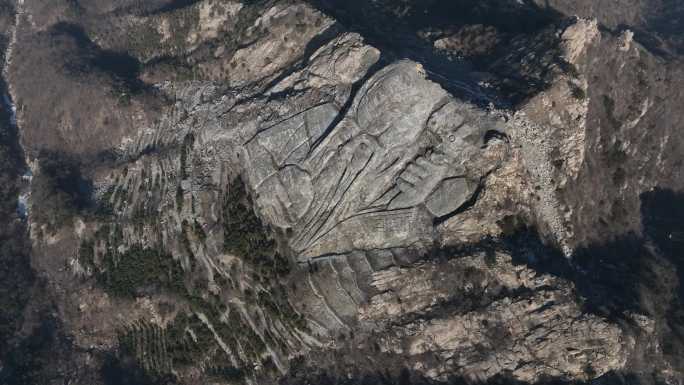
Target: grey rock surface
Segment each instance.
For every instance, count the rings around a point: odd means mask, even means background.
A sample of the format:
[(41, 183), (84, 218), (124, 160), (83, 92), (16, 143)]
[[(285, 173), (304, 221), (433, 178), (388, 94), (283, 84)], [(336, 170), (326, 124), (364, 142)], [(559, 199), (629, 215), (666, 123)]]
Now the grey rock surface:
[(257, 205), (266, 219), (275, 226), (292, 231), (291, 246), (302, 262), (327, 254), (342, 254), (357, 250), (379, 249), (432, 243), (432, 219), (453, 213), (472, 196), (479, 182), (496, 165), (470, 161), (481, 156), (486, 132), (505, 128), (492, 118), (478, 112), (469, 104), (455, 100), (436, 84), (428, 80), (418, 62), (402, 61), (387, 66), (371, 76), (350, 99), (350, 106), (346, 110), (332, 102), (303, 107), (304, 111), (257, 130), (257, 134), (245, 143), (245, 165), (250, 185), (257, 195)]

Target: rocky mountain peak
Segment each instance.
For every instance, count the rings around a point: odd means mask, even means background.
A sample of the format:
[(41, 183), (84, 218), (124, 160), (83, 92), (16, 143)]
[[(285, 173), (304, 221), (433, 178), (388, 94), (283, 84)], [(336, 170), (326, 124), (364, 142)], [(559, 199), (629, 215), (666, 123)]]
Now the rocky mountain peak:
[(6, 277), (8, 320), (0, 320), (0, 383), (143, 384), (471, 383), (512, 384), (679, 384), (684, 377), (681, 273), (682, 213), (681, 70), (677, 36), (652, 24), (648, 1), (676, 13), (677, 6), (661, 0), (620, 0), (617, 7), (578, 1), (302, 1), (168, 0), (140, 1), (0, 0), (0, 33), (4, 40), (3, 101), (0, 158), (10, 166), (0, 171), (2, 206), (9, 230), (0, 229), (0, 278)]

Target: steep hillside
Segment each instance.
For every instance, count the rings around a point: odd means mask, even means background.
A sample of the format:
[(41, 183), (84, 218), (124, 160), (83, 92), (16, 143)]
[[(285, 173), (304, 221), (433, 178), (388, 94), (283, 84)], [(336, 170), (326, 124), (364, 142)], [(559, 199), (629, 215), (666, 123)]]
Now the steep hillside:
[(244, 0), (0, 1), (0, 30), (5, 54), (0, 121), (0, 305), (0, 384), (441, 384), (681, 384), (684, 377), (684, 305), (682, 253), (684, 245), (682, 107), (681, 13), (676, 2), (660, 0), (619, 1), (617, 6), (585, 1)]

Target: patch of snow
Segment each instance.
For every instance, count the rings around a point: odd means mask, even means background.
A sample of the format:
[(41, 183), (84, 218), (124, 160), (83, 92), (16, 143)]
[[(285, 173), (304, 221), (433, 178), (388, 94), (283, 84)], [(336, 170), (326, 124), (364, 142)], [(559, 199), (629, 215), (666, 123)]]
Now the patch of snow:
[(17, 203), (17, 212), (19, 216), (23, 219), (28, 219), (29, 209), (28, 201), (29, 195), (30, 194), (27, 193), (19, 195)]

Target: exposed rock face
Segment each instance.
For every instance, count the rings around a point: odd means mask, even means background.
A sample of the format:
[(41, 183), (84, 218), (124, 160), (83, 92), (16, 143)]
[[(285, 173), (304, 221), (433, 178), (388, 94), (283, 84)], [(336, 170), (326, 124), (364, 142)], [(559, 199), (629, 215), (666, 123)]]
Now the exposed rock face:
[(307, 44), (316, 36), (322, 33), (332, 26), (333, 20), (326, 18), (320, 13), (301, 4), (296, 5), (276, 5), (259, 17), (247, 31), (247, 39), (253, 39), (253, 43), (235, 52), (229, 64), (230, 68), (239, 68), (239, 70), (230, 72), (230, 84), (238, 87), (268, 78), (290, 65), (304, 54)]
[[(680, 373), (658, 345), (671, 310), (656, 308), (602, 308), (592, 271), (574, 257), (590, 241), (640, 227), (639, 194), (657, 184), (675, 184), (659, 168), (668, 167), (682, 174), (681, 161), (666, 156), (681, 149), (672, 127), (657, 130), (654, 139), (634, 133), (654, 121), (654, 109), (679, 116), (662, 94), (640, 96), (638, 91), (603, 93), (602, 71), (617, 65), (619, 84), (629, 84), (637, 67), (661, 68), (629, 31), (613, 36), (592, 19), (559, 17), (522, 33), (501, 21), (440, 27), (440, 33), (428, 34), (415, 10), (431, 6), (410, 1), (368, 3), (363, 10), (389, 9), (408, 44), (366, 38), (364, 26), (352, 30), (321, 10), (329, 2), (156, 2), (140, 10), (128, 3), (108, 6), (106, 15), (91, 13), (98, 7), (63, 1), (54, 15), (36, 2), (27, 0), (19, 17), (17, 47), (38, 45), (39, 52), (23, 51), (7, 68), (24, 143), (36, 175), (29, 207), (33, 263), (62, 301), (58, 310), (77, 347), (101, 352), (128, 347), (144, 369), (174, 376), (187, 383), (243, 380), (251, 384), (276, 382), (278, 378), (318, 370), (353, 379), (386, 367), (391, 375), (406, 367), (415, 377), (431, 381), (508, 379), (530, 383), (549, 381), (590, 381), (629, 371), (636, 364), (672, 385)], [(615, 193), (613, 186), (599, 187), (605, 177), (617, 179), (619, 195), (630, 204), (630, 220), (595, 233), (607, 209), (600, 201)], [(37, 70), (39, 80), (60, 79), (53, 86), (66, 92), (44, 116), (37, 114), (55, 95), (40, 95), (28, 73)], [(129, 74), (100, 65), (121, 49), (128, 53), (116, 58), (135, 67)], [(477, 59), (492, 58), (486, 67), (473, 69), (456, 57), (464, 46)], [(660, 146), (637, 167), (624, 154), (637, 156), (639, 145)], [(144, 43), (127, 36), (124, 26), (155, 29)], [(542, 11), (523, 2), (504, 2), (516, 16)], [(610, 144), (624, 164), (608, 166), (602, 151)], [(657, 272), (664, 252), (644, 240)], [(82, 371), (94, 371), (101, 361), (81, 353)], [(675, 293), (677, 278), (670, 268), (662, 290)], [(73, 68), (83, 68), (102, 89), (90, 87)], [(58, 208), (68, 204), (77, 212), (64, 220)], [(46, 57), (77, 53), (53, 66)], [(106, 20), (102, 27), (80, 17), (81, 13)], [(82, 183), (89, 199), (80, 207), (77, 199)], [(636, 362), (651, 353), (664, 364)], [(677, 79), (678, 70), (667, 68), (662, 75)], [(540, 238), (529, 236), (523, 228), (537, 228)], [(634, 174), (614, 176), (612, 166)], [(55, 211), (63, 222), (46, 219)], [(158, 261), (159, 272), (145, 262)], [(64, 168), (67, 177), (51, 175)], [(52, 196), (66, 199), (52, 205)]]
[(500, 132), (501, 123), (465, 103), (454, 100), (436, 84), (427, 80), (419, 64), (406, 61), (387, 66), (368, 79), (351, 98), (345, 111), (334, 103), (319, 102), (311, 107), (296, 106), (304, 110), (265, 128), (257, 128), (257, 133), (245, 143), (247, 162), (245, 166), (250, 184), (257, 194), (257, 205), (268, 221), (278, 227), (292, 230), (291, 246), (302, 262), (327, 254), (340, 254), (358, 250), (382, 249), (432, 243), (432, 223), (434, 219), (454, 212), (472, 197), (480, 181), (496, 164), (485, 157), (485, 133), (492, 131)]
[(482, 55), (494, 49), (498, 41), (496, 29), (490, 26), (485, 26), (481, 24), (475, 24), (477, 25), (467, 26), (456, 32), (446, 34), (438, 38), (434, 43), (434, 47), (439, 50), (467, 57), (472, 56)]
[[(562, 377), (572, 379), (586, 379), (590, 372), (598, 375), (621, 368), (625, 363), (625, 353), (632, 343), (617, 326), (597, 317), (583, 313), (578, 306), (572, 285), (549, 275), (540, 275), (526, 267), (512, 265), (510, 256), (501, 253), (490, 256), (479, 253), (443, 262), (420, 262), (397, 265), (388, 261), (388, 268), (358, 269), (360, 265), (368, 263), (377, 267), (382, 257), (371, 254), (334, 259), (318, 273), (325, 275), (312, 283), (312, 289), (322, 292), (331, 312), (341, 319), (356, 322), (379, 333), (381, 351), (400, 355), (417, 370), (425, 371), (430, 377), (444, 380), (455, 373), (474, 378), (487, 378), (507, 371), (517, 380), (535, 382), (545, 377)], [(348, 310), (359, 300), (355, 294), (365, 286), (369, 298), (361, 303), (357, 316)], [(331, 279), (340, 281), (340, 290), (330, 293), (313, 285), (324, 285)], [(359, 286), (348, 289), (349, 282), (357, 282)], [(315, 319), (326, 322), (322, 314)], [(347, 296), (346, 301), (334, 297)]]

